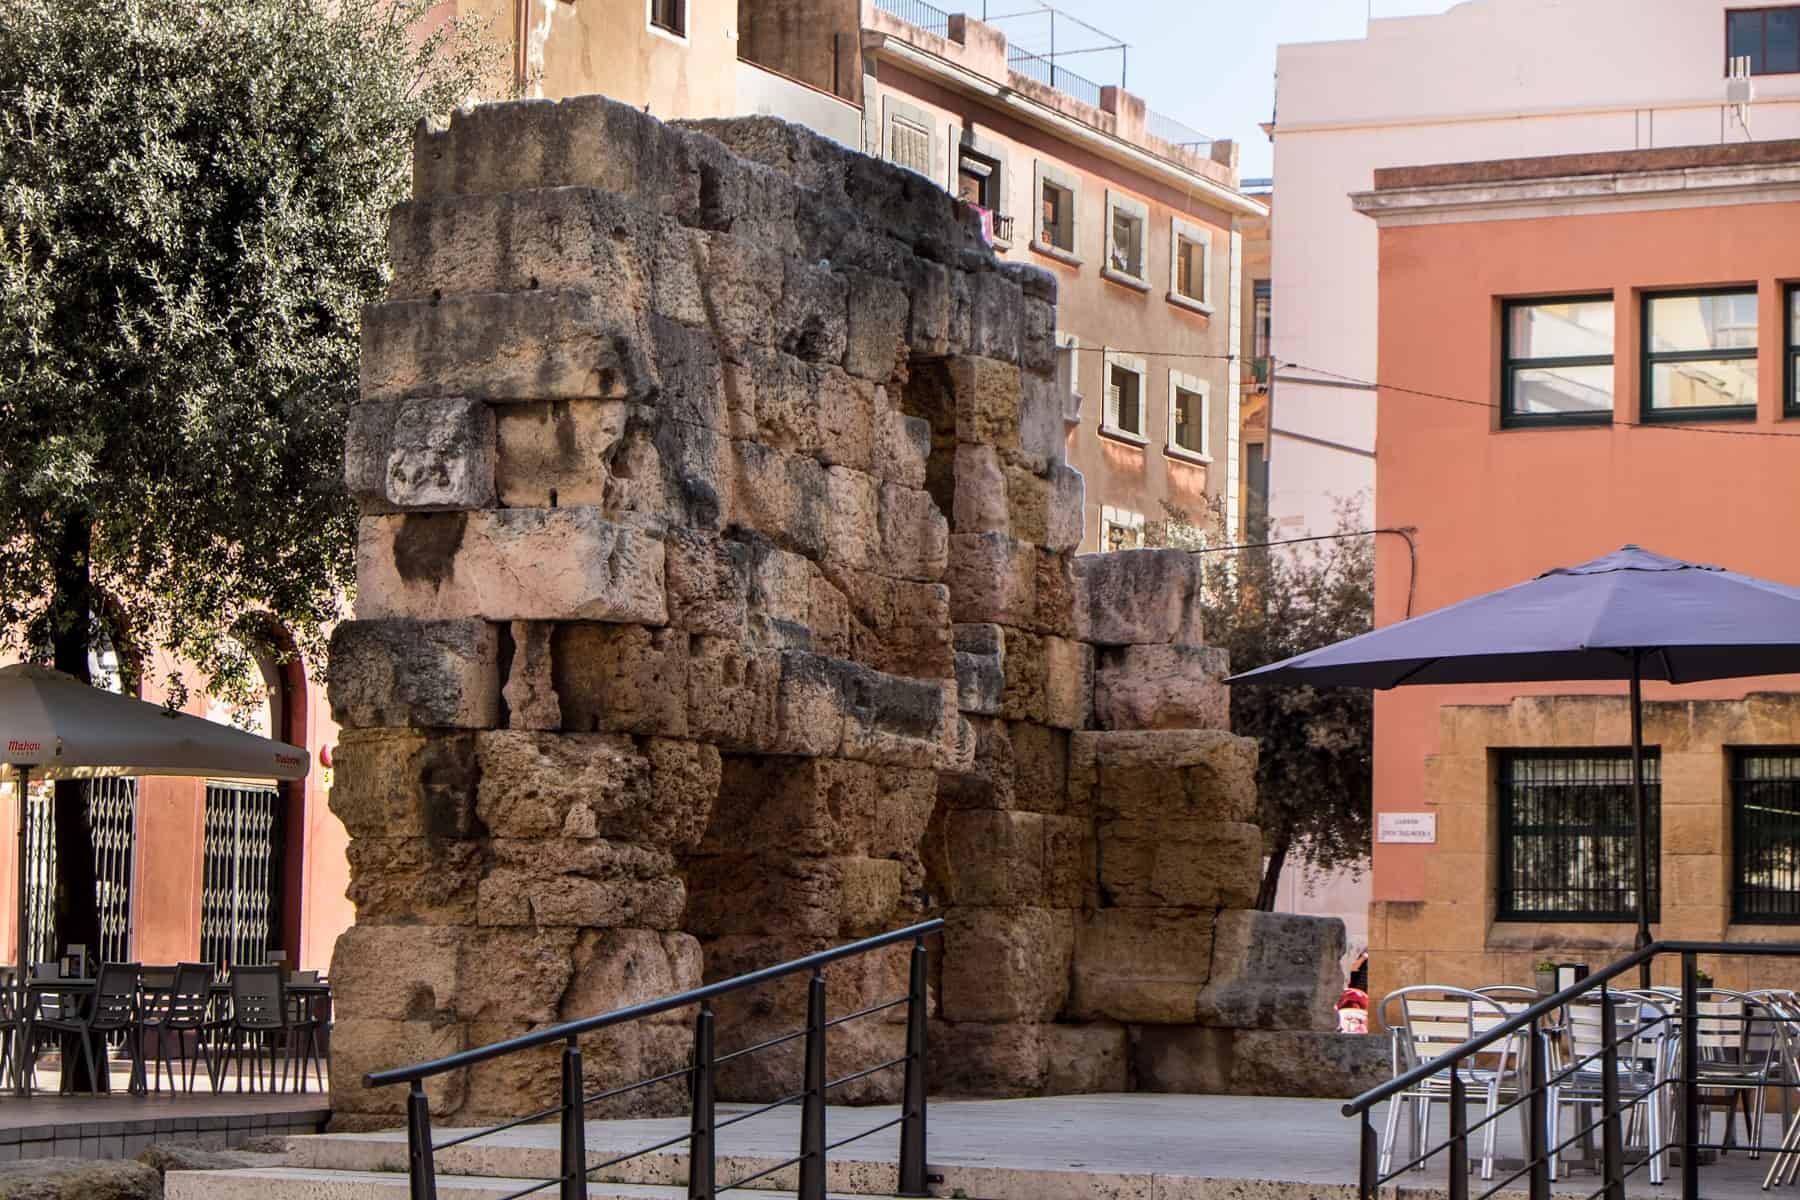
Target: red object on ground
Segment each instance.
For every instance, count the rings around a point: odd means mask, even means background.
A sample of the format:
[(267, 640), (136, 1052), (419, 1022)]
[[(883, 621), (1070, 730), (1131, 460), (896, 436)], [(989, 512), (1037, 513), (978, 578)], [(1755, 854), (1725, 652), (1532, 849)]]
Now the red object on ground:
[(1358, 1009), (1367, 1010), (1369, 1001), (1367, 993), (1360, 989), (1351, 987), (1344, 990), (1336, 1004), (1336, 1009)]

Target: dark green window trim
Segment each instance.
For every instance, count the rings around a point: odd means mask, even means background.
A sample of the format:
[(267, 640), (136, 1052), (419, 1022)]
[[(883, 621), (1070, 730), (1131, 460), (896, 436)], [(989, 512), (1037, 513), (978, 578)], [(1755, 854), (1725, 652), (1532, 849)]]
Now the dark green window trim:
[[(1737, 924), (1800, 925), (1800, 831), (1800, 747), (1757, 746), (1731, 749), (1732, 863), (1732, 922)], [(1760, 886), (1754, 879), (1759, 873), (1764, 878)]]
[(1612, 410), (1578, 413), (1517, 413), (1513, 409), (1515, 373), (1521, 370), (1559, 366), (1611, 366), (1614, 361), (1613, 355), (1514, 359), (1512, 355), (1512, 313), (1517, 309), (1555, 303), (1613, 303), (1612, 293), (1590, 293), (1564, 296), (1548, 296), (1503, 301), (1501, 314), (1502, 364), (1500, 425), (1504, 428), (1580, 427), (1611, 426), (1614, 414)]
[(1800, 340), (1793, 334), (1797, 299), (1800, 299), (1800, 285), (1790, 284), (1784, 290), (1783, 332), (1784, 350), (1784, 394), (1783, 415), (1788, 416), (1800, 416)]
[[(1495, 921), (1626, 923), (1635, 920), (1635, 821), (1632, 814), (1630, 753), (1625, 748), (1497, 749), (1498, 887)], [(1660, 747), (1644, 748), (1645, 784), (1649, 823), (1649, 919), (1660, 920)]]
[(1759, 296), (1757, 287), (1728, 286), (1722, 287), (1644, 293), (1640, 302), (1641, 362), (1639, 420), (1645, 423), (1754, 420), (1757, 410), (1756, 404), (1656, 409), (1652, 392), (1653, 364), (1710, 361), (1725, 359), (1757, 359), (1760, 347), (1726, 350), (1708, 349), (1689, 351), (1653, 353), (1651, 349), (1650, 323), (1653, 300), (1740, 294)]

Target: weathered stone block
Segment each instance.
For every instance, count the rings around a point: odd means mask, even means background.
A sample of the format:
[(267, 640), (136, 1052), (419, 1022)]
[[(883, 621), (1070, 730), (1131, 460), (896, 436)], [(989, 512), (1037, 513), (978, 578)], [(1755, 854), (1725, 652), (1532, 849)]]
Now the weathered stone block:
[(552, 645), (553, 625), (541, 622), (512, 622), (510, 629), (510, 661), (502, 694), (506, 712), (506, 726), (518, 729), (559, 729), (562, 723), (560, 703), (555, 690)]
[(352, 838), (346, 849), (351, 878), (346, 893), (355, 907), (358, 924), (425, 924), (462, 925), (475, 923), (478, 884), (483, 873), (481, 844), (474, 840), (451, 840), (422, 837), (363, 837)]
[(1028, 811), (964, 810), (945, 814), (946, 871), (946, 902), (955, 905), (1013, 906), (1045, 905), (1048, 890), (1045, 817)]
[(463, 398), (420, 398), (401, 401), (377, 401), (354, 405), (345, 441), (345, 478), (350, 491), (370, 511), (401, 509), (423, 511), (490, 507), (495, 501), (495, 422), (493, 410), (487, 404)]
[(1011, 533), (1006, 480), (997, 451), (991, 446), (962, 443), (956, 446), (954, 458), (954, 521), (957, 534)]
[(1017, 365), (983, 357), (961, 356), (950, 363), (952, 385), (956, 406), (956, 436), (958, 441), (1004, 449), (1019, 448), (1023, 395)]
[(803, 856), (855, 856), (908, 859), (915, 856), (935, 799), (935, 777), (930, 770), (887, 767), (827, 758), (808, 759), (728, 757), (713, 819), (700, 849), (705, 854), (743, 853), (758, 847), (778, 848)]
[(1098, 655), (1095, 684), (1095, 717), (1097, 725), (1106, 730), (1225, 729), (1230, 728), (1229, 691), (1223, 680), (1229, 673), (1229, 656), (1220, 648), (1169, 644), (1104, 648)]
[(1056, 1024), (1040, 1026), (1044, 1067), (1044, 1092), (1050, 1095), (1066, 1095), (1123, 1092), (1129, 1090), (1130, 1049), (1128, 1032), (1123, 1025), (1107, 1022)]
[(684, 737), (688, 734), (686, 681), (688, 634), (678, 629), (650, 629), (641, 625), (559, 624), (553, 638), (554, 681), (566, 730), (614, 732)]
[(909, 311), (907, 290), (895, 281), (856, 270), (847, 274), (847, 337), (843, 362), (848, 373), (880, 383), (888, 380), (907, 353), (905, 337)]
[(1075, 560), (1076, 603), (1075, 608), (1077, 637), (1097, 645), (1123, 645), (1173, 643), (1202, 645), (1202, 571), (1198, 555), (1179, 550), (1133, 550), (1081, 556)]
[(837, 941), (872, 935), (888, 928), (910, 880), (917, 878), (917, 868), (896, 860), (857, 857), (786, 860), (777, 855), (761, 856), (736, 855), (696, 859), (689, 867), (689, 899), (684, 927), (701, 936), (746, 935), (799, 935)]
[(874, 454), (872, 468), (881, 479), (907, 487), (924, 488), (927, 475), (926, 466), (931, 446), (931, 432), (929, 423), (920, 418), (908, 416), (896, 410), (884, 406), (885, 396), (878, 395), (874, 428)]
[(784, 265), (781, 303), (775, 314), (776, 325), (781, 331), (782, 349), (804, 359), (837, 363), (846, 357), (846, 315), (849, 287), (846, 279), (821, 266), (790, 257)]
[(1276, 1031), (1148, 1026), (1132, 1030), (1132, 1063), (1140, 1090), (1163, 1093), (1350, 1098), (1391, 1078), (1390, 1040), (1385, 1036), (1305, 1031)]
[(1072, 971), (1073, 984), (1068, 1003), (1069, 1014), (1079, 1019), (1108, 1018), (1121, 1021), (1160, 1024), (1193, 1024), (1197, 1019), (1199, 994), (1210, 976), (1213, 941), (1213, 912), (1182, 909), (1107, 908), (1082, 915), (1078, 924)]
[[(466, 1026), (435, 1021), (406, 1021), (363, 1015), (352, 1010), (334, 1016), (330, 1050), (334, 1102), (347, 1112), (395, 1115), (402, 1124), (406, 1101), (406, 1088), (369, 1089), (362, 1084), (367, 1073), (442, 1057), (469, 1048)], [(424, 1088), (431, 1111), (440, 1117), (460, 1111), (466, 1095), (464, 1072), (450, 1072), (426, 1080)], [(338, 974), (334, 961), (332, 976)]]
[(1214, 953), (1211, 977), (1199, 1000), (1200, 1021), (1210, 1026), (1253, 1029), (1336, 1031), (1335, 1003), (1342, 987), (1341, 962), (1345, 947), (1344, 923), (1337, 919), (1252, 911), (1221, 912), (1214, 930)]
[(1084, 729), (1091, 718), (1093, 691), (1093, 647), (1063, 638), (1042, 636), (1017, 629), (1005, 629), (1002, 665), (1004, 676), (1002, 715), (1011, 720), (1027, 721), (1064, 729)]
[(509, 405), (496, 410), (497, 459), (495, 484), (501, 505), (546, 508), (608, 505), (615, 451), (625, 436), (631, 406), (622, 400), (565, 400)]
[(671, 530), (665, 541), (665, 579), (670, 625), (690, 633), (730, 638), (741, 636), (745, 625), (750, 584), (751, 549), (747, 545), (688, 529)]
[(1018, 539), (1040, 545), (1046, 544), (1049, 540), (1051, 492), (1050, 480), (1032, 468), (1037, 464), (1027, 463), (1009, 455), (1004, 467), (1008, 519), (1007, 532)]
[(950, 909), (946, 921), (941, 1008), (947, 1021), (1049, 1021), (1061, 1010), (1070, 993), (1070, 962), (1075, 936), (1072, 913), (1036, 908), (962, 908)]
[(1011, 1097), (1042, 1094), (1045, 1089), (1046, 1066), (1041, 1024), (966, 1022), (939, 1020), (930, 1025), (929, 1086), (931, 1094), (952, 1097)]
[(1178, 817), (1217, 822), (1252, 822), (1257, 810), (1256, 785), (1257, 743), (1252, 739), (1238, 737), (1221, 730), (1173, 730), (1167, 731), (1077, 732), (1071, 742), (1070, 794), (1072, 802), (1091, 804), (1100, 814), (1142, 820)]
[(601, 620), (664, 624), (663, 544), (645, 532), (611, 523), (594, 507), (552, 509), (514, 509), (363, 518), (358, 544), (358, 615), (373, 618), (400, 616), (428, 619), (478, 617), (494, 620)]
[(879, 489), (879, 541), (882, 567), (888, 573), (905, 580), (934, 582), (943, 576), (948, 561), (948, 523), (927, 491), (885, 483)]
[(730, 490), (731, 522), (767, 535), (782, 547), (816, 560), (825, 554), (828, 511), (826, 468), (811, 458), (785, 453), (747, 440), (734, 440), (731, 444), (732, 473)]
[(1002, 627), (992, 624), (955, 625), (954, 634), (955, 642), (954, 665), (957, 683), (958, 705), (960, 711), (981, 716), (996, 716), (1001, 713), (1004, 684)]
[(1047, 519), (1044, 543), (1047, 550), (1054, 552), (1075, 551), (1083, 538), (1086, 507), (1085, 480), (1081, 472), (1071, 467), (1057, 464), (1051, 467), (1050, 482), (1051, 494), (1047, 503)]
[(950, 554), (944, 581), (951, 589), (951, 616), (957, 623), (994, 623), (1028, 629), (1035, 623), (1037, 548), (1001, 533), (969, 534), (957, 533), (950, 538)]
[(869, 569), (877, 566), (882, 548), (880, 537), (881, 484), (873, 475), (841, 467), (831, 467), (826, 474), (825, 539), (827, 555), (834, 563), (853, 569)]
[(487, 728), (498, 722), (500, 694), (497, 633), (491, 625), (477, 620), (359, 620), (339, 624), (333, 632), (330, 645), (329, 696), (334, 721), (349, 728), (420, 726), (456, 728)]
[(972, 294), (970, 350), (975, 355), (1011, 364), (1020, 362), (1024, 329), (1025, 306), (1020, 285), (1000, 271), (982, 271), (970, 276)]
[(332, 759), (337, 781), (327, 794), (330, 807), (351, 837), (395, 837), (464, 838), (476, 835), (475, 806), (477, 775), (473, 734), (428, 733), (399, 729), (345, 729), (340, 732)]
[(732, 750), (771, 750), (777, 740), (776, 698), (781, 672), (779, 653), (771, 651), (745, 651), (736, 639), (697, 637), (691, 642), (687, 670), (688, 725), (690, 736)]
[(853, 663), (796, 651), (781, 654), (781, 673), (775, 696), (776, 739), (768, 748), (779, 753), (843, 757), (892, 765), (920, 767), (934, 765), (945, 733), (942, 684), (887, 675)]
[(682, 879), (672, 874), (642, 874), (626, 869), (613, 878), (596, 878), (590, 875), (551, 871), (527, 857), (539, 852), (534, 842), (523, 852), (526, 862), (493, 866), (480, 883), (478, 918), (482, 926), (601, 928), (631, 926), (669, 931), (679, 927), (686, 904), (686, 890)]
[(628, 287), (585, 291), (539, 291), (453, 295), (437, 300), (406, 300), (368, 306), (362, 316), (361, 392), (365, 401), (437, 396), (459, 396), (489, 402), (570, 399), (649, 399), (658, 382), (646, 350), (648, 339), (638, 312), (639, 297)]
[(1256, 825), (1176, 818), (1108, 822), (1099, 828), (1101, 872), (1100, 886), (1112, 903), (1122, 907), (1248, 908), (1255, 900), (1261, 875), (1262, 834)]
[(494, 731), (476, 735), (476, 757), (480, 772), (477, 814), (495, 838), (617, 838), (653, 846), (676, 848), (695, 846), (706, 827), (720, 786), (720, 756), (712, 745), (650, 738), (641, 752), (631, 737), (602, 734), (553, 734), (519, 731)]

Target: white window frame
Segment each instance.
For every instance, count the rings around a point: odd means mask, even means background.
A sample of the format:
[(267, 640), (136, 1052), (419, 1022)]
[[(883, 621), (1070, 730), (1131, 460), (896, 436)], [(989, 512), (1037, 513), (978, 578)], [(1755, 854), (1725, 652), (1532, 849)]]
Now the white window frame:
[(1057, 351), (1057, 377), (1064, 407), (1063, 416), (1065, 425), (1072, 427), (1080, 424), (1083, 405), (1083, 397), (1080, 391), (1080, 341), (1077, 335), (1059, 330), (1054, 334)]
[(646, 0), (646, 28), (651, 34), (685, 46), (690, 44), (689, 31), (691, 27), (692, 11), (691, 0), (676, 0), (680, 7), (682, 20), (682, 31), (678, 33), (654, 21), (656, 0)]
[(1128, 536), (1128, 544), (1121, 549), (1143, 549), (1145, 544), (1145, 519), (1142, 513), (1109, 505), (1101, 505), (1099, 552), (1103, 553), (1112, 551), (1109, 534), (1112, 528), (1124, 529)]
[[(1109, 188), (1107, 194), (1104, 253), (1102, 271), (1104, 278), (1144, 292), (1149, 292), (1150, 231), (1147, 202)], [(1141, 240), (1137, 274), (1114, 267), (1116, 214), (1123, 212), (1137, 221)]]
[[(1103, 435), (1141, 446), (1148, 446), (1148, 408), (1146, 403), (1148, 374), (1146, 359), (1136, 355), (1108, 349), (1103, 354), (1102, 381), (1105, 399), (1102, 410), (1100, 430)], [(1117, 424), (1119, 397), (1112, 383), (1112, 372), (1116, 368), (1135, 374), (1138, 378), (1138, 412), (1144, 429), (1140, 431), (1125, 429)]]
[[(1212, 278), (1214, 264), (1210, 231), (1177, 217), (1171, 219), (1170, 262), (1169, 290), (1166, 298), (1170, 303), (1210, 316), (1214, 312)], [(1200, 272), (1201, 294), (1197, 297), (1186, 295), (1179, 290), (1180, 248), (1184, 241), (1197, 247), (1200, 255)]]
[[(1033, 251), (1069, 265), (1078, 267), (1085, 263), (1079, 253), (1081, 230), (1080, 177), (1073, 172), (1042, 159), (1034, 159), (1032, 203), (1030, 209), (1031, 228), (1030, 247)], [(1070, 198), (1069, 209), (1069, 246), (1065, 248), (1042, 240), (1041, 220), (1043, 194), (1046, 183), (1065, 191)]]
[[(905, 101), (891, 94), (884, 94), (883, 99), (881, 157), (886, 161), (923, 175), (936, 182), (940, 176), (940, 148), (942, 142), (937, 121), (928, 110)], [(929, 145), (928, 162), (923, 170), (910, 164), (899, 163), (893, 155), (893, 134), (896, 123), (908, 125), (926, 136)]]
[[(1213, 463), (1211, 452), (1211, 391), (1209, 383), (1204, 379), (1172, 369), (1169, 373), (1168, 394), (1168, 434), (1164, 451), (1168, 456), (1190, 462), (1206, 465)], [(1199, 451), (1176, 443), (1176, 409), (1177, 393), (1183, 391), (1199, 397), (1200, 407), (1199, 423), (1201, 438), (1201, 445)]]

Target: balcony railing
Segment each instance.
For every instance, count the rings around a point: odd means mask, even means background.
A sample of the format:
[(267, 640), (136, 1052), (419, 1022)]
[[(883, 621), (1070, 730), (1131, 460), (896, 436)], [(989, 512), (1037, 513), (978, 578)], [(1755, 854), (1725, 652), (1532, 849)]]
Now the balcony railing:
[(1052, 58), (1038, 55), (1015, 47), (1008, 47), (1008, 66), (1013, 71), (1026, 76), (1097, 108), (1101, 102), (1101, 86), (1077, 74), (1065, 67), (1058, 66)]
[(940, 37), (948, 37), (949, 23), (949, 14), (921, 0), (875, 0), (875, 7), (925, 31)]
[(1152, 110), (1146, 113), (1146, 129), (1149, 134), (1177, 147), (1204, 150), (1210, 149), (1214, 139), (1180, 122)]

